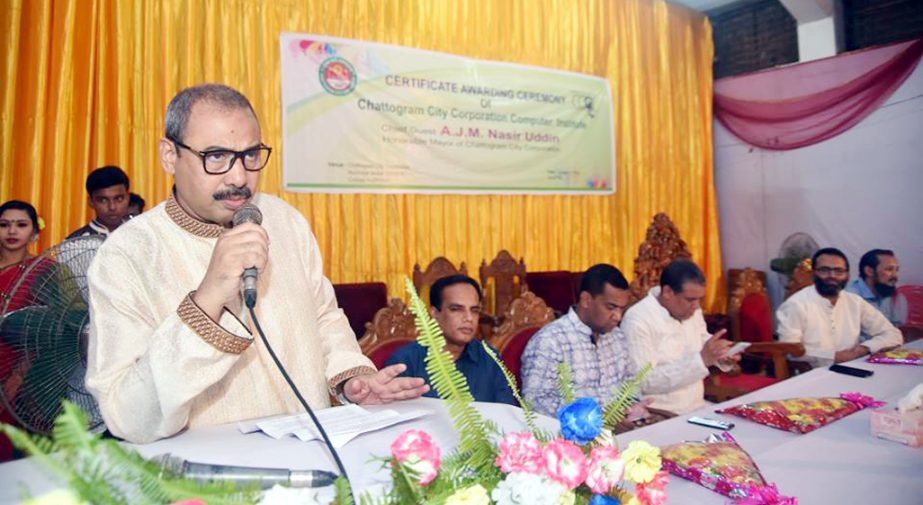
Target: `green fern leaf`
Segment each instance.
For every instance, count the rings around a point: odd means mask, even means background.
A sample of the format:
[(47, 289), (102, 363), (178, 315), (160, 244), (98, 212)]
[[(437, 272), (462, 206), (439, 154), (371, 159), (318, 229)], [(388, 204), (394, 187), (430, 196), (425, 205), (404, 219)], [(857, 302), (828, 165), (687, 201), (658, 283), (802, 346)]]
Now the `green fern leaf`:
[(575, 401), (575, 395), (573, 389), (573, 377), (571, 368), (567, 362), (562, 361), (562, 362), (558, 364), (557, 370), (559, 387), (562, 395), (562, 405), (569, 405)]
[(513, 395), (519, 403), (524, 415), (527, 425), (534, 436), (538, 437), (540, 431), (537, 426), (536, 419), (536, 415), (531, 406), (521, 395), (514, 375), (510, 372), (502, 361), (486, 342), (482, 341), (482, 346), (484, 350), (501, 370), (507, 383), (511, 390)]
[(476, 471), (493, 465), (496, 450), (490, 442), (488, 430), (480, 413), (471, 405), (474, 400), (468, 387), (466, 379), (457, 369), (451, 354), (445, 351), (445, 339), (441, 329), (419, 297), (411, 281), (405, 277), (406, 289), (410, 299), (409, 308), (415, 317), (415, 324), (418, 331), (417, 341), (427, 349), (426, 368), (432, 386), (442, 399), (460, 437), (458, 451), (469, 455), (469, 466)]
[(617, 425), (622, 422), (627, 414), (628, 409), (635, 403), (634, 398), (638, 395), (641, 385), (651, 370), (651, 364), (646, 364), (635, 377), (621, 383), (616, 390), (612, 400), (606, 404), (603, 410), (603, 426), (613, 431)]
[(257, 502), (261, 491), (256, 487), (239, 490), (231, 483), (202, 483), (166, 474), (160, 466), (143, 458), (136, 452), (126, 448), (114, 441), (89, 432), (86, 414), (72, 402), (63, 401), (62, 412), (55, 420), (51, 439), (37, 436), (33, 437), (11, 426), (0, 424), (0, 430), (8, 435), (16, 447), (33, 457), (60, 477), (85, 502), (104, 505), (138, 504), (142, 505), (167, 503), (196, 497), (209, 504), (219, 505)]

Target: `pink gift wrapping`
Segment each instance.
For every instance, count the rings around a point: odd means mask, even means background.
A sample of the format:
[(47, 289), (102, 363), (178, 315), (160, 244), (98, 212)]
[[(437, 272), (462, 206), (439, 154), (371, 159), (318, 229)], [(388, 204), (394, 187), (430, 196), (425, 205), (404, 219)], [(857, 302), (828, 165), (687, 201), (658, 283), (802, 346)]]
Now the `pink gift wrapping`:
[(866, 361), (873, 363), (892, 364), (901, 364), (923, 366), (923, 350), (909, 349), (900, 348), (889, 351), (875, 353), (868, 357)]

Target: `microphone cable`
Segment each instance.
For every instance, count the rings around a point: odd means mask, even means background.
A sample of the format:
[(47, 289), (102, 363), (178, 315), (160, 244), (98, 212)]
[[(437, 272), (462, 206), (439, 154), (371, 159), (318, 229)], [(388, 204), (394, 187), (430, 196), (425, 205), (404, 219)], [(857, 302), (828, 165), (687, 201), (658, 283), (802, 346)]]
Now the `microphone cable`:
[(279, 371), (292, 390), (299, 401), (309, 415), (331, 453), (342, 476), (346, 479), (351, 498), (354, 496), (350, 479), (342, 462), (338, 454), (324, 429), (315, 414), (302, 395), (292, 380), (274, 351), (263, 331), (256, 316), (253, 305), (246, 303), (251, 319), (262, 341)]

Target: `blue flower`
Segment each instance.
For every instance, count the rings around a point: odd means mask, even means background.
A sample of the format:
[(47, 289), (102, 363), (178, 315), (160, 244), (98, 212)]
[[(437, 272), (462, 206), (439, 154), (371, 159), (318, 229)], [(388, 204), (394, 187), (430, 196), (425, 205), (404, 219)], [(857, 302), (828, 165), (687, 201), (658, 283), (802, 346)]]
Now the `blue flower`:
[(596, 401), (591, 398), (579, 398), (572, 403), (560, 408), (557, 413), (564, 438), (581, 445), (587, 444), (598, 436), (602, 427), (602, 410)]
[(614, 497), (610, 497), (597, 494), (594, 494), (589, 501), (587, 505), (622, 505), (619, 499)]

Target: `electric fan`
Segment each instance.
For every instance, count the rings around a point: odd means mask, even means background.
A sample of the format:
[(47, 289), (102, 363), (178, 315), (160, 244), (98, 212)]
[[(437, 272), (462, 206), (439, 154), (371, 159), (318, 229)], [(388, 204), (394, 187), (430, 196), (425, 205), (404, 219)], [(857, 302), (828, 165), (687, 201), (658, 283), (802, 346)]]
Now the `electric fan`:
[(799, 263), (806, 258), (810, 258), (819, 247), (816, 241), (808, 234), (802, 232), (798, 232), (791, 235), (785, 239), (780, 247), (779, 253), (779, 257), (772, 260), (770, 264), (771, 269), (786, 276), (790, 276)]
[(96, 402), (84, 387), (87, 357), (88, 305), (86, 273), (93, 257), (104, 238), (100, 236), (86, 236), (68, 240), (50, 248), (32, 260), (13, 285), (12, 296), (5, 301), (0, 309), (0, 402), (24, 428), (37, 433), (50, 434), (54, 420), (62, 410), (61, 401), (67, 399), (79, 405), (87, 414), (92, 431), (105, 430)]

